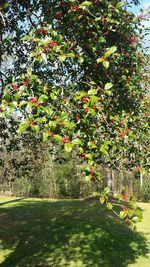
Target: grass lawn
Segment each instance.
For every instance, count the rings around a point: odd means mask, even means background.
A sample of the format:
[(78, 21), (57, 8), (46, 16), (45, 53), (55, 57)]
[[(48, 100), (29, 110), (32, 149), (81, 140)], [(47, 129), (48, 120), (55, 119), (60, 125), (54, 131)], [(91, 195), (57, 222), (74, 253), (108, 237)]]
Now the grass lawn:
[(139, 203), (139, 205), (143, 210), (144, 219), (138, 226), (138, 232), (132, 232), (125, 223), (116, 218), (109, 212), (100, 206), (100, 204), (93, 201), (67, 200), (51, 201), (53, 200), (27, 199), (5, 198), (0, 198), (0, 267), (45, 267), (49, 266), (54, 267), (121, 267), (129, 266), (138, 267), (150, 267), (150, 261), (149, 247), (150, 241), (150, 204)]

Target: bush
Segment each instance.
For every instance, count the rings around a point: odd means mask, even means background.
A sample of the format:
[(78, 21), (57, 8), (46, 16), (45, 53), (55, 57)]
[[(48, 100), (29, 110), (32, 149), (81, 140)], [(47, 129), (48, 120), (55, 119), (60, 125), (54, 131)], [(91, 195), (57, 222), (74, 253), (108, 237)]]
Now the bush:
[(20, 197), (29, 197), (30, 195), (31, 185), (27, 177), (23, 177), (19, 178), (14, 181), (12, 190), (15, 196)]
[(136, 179), (134, 182), (134, 192), (137, 197), (138, 200), (140, 201), (149, 202), (150, 200), (150, 177), (147, 173), (147, 175), (144, 175), (143, 178), (143, 185), (141, 189), (140, 184), (140, 179)]

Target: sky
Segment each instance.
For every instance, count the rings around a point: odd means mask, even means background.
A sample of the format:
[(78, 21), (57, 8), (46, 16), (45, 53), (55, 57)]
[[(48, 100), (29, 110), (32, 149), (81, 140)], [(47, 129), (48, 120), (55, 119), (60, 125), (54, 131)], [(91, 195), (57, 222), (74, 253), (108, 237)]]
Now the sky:
[(146, 12), (148, 16), (148, 13), (147, 13), (149, 10), (149, 20), (145, 20), (143, 21), (143, 25), (147, 28), (149, 28), (149, 33), (145, 38), (144, 43), (145, 43), (144, 47), (148, 47), (147, 52), (150, 53), (150, 0), (141, 0), (141, 2), (140, 0), (141, 4), (137, 6), (135, 6), (133, 5), (131, 9), (135, 14), (137, 14), (141, 13), (141, 9), (145, 10), (144, 11), (144, 15)]
[(138, 14), (140, 9), (142, 8), (143, 9), (147, 9), (148, 6), (150, 6), (150, 0), (141, 0), (141, 2), (140, 0), (141, 4), (135, 7), (134, 5), (132, 9), (133, 11), (134, 12)]

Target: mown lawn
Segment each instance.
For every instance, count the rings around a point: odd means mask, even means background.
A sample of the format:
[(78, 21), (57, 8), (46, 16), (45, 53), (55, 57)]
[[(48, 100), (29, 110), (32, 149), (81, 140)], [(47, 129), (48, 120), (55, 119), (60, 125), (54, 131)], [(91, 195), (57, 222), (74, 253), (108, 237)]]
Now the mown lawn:
[(0, 198), (0, 267), (45, 267), (49, 266), (54, 267), (121, 267), (129, 266), (138, 267), (146, 267), (150, 266), (150, 256), (149, 252), (150, 236), (150, 204), (139, 203), (139, 205), (143, 210), (144, 219), (138, 226), (138, 232), (136, 233), (131, 231), (124, 222), (122, 222), (116, 218), (109, 212), (102, 208), (99, 203), (92, 201), (69, 200), (49, 201), (51, 200), (30, 199)]

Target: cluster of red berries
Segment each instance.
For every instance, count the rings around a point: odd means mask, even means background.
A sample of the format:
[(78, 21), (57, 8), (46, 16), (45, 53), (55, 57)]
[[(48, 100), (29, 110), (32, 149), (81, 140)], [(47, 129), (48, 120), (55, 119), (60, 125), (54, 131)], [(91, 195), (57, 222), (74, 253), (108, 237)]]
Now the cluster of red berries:
[(12, 88), (15, 92), (18, 88), (19, 87), (15, 84), (12, 84)]
[(128, 196), (126, 194), (122, 194), (122, 199), (124, 200), (128, 200)]
[(123, 204), (122, 209), (123, 211), (127, 211), (128, 209), (128, 207), (124, 205)]
[(89, 98), (85, 96), (84, 95), (81, 99), (81, 101), (85, 104), (89, 102)]
[(88, 113), (89, 109), (88, 107), (85, 107), (84, 110), (85, 113)]
[(24, 80), (23, 83), (24, 86), (28, 87), (29, 85), (29, 80)]
[(54, 137), (55, 135), (53, 132), (49, 131), (48, 132), (51, 137)]
[(45, 35), (49, 32), (46, 30), (47, 29), (42, 28), (38, 29), (38, 31), (41, 35)]
[(34, 97), (33, 96), (30, 100), (31, 103), (33, 104), (37, 103), (37, 99)]
[(68, 137), (63, 137), (62, 139), (63, 143), (69, 143), (70, 141)]
[(79, 121), (80, 121), (81, 118), (80, 115), (81, 114), (77, 114), (76, 116), (76, 120)]
[(49, 52), (50, 48), (52, 48), (58, 45), (57, 42), (58, 41), (52, 40), (51, 40), (49, 44), (50, 45), (45, 45), (43, 48), (45, 52)]
[(92, 176), (95, 172), (92, 168), (89, 172)]
[(58, 117), (52, 117), (51, 120), (53, 121), (57, 121), (58, 119)]
[(72, 5), (71, 8), (72, 11), (77, 11), (81, 8), (77, 5)]
[(62, 13), (61, 12), (57, 12), (55, 15), (55, 19), (60, 20), (61, 20), (62, 16)]

